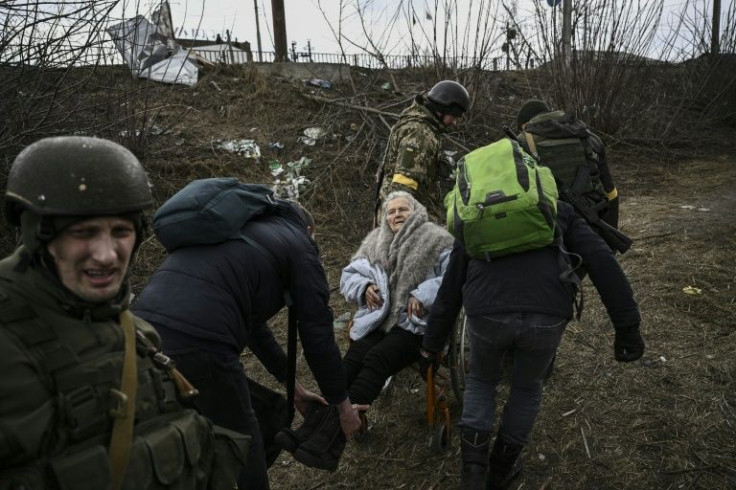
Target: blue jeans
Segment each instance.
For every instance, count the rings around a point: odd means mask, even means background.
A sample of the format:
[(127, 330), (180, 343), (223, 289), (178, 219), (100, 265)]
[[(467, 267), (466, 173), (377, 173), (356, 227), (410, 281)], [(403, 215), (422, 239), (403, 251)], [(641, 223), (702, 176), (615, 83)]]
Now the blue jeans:
[(491, 431), (494, 423), (497, 385), (502, 379), (505, 358), (509, 355), (513, 358), (512, 378), (509, 398), (504, 406), (500, 427), (505, 443), (523, 445), (528, 443), (530, 433), (541, 404), (543, 382), (546, 371), (556, 352), (568, 320), (562, 317), (528, 313), (509, 313), (480, 317), (468, 318), (467, 326), (470, 342), (470, 373), (466, 381), (462, 416), (459, 425), (479, 431)]

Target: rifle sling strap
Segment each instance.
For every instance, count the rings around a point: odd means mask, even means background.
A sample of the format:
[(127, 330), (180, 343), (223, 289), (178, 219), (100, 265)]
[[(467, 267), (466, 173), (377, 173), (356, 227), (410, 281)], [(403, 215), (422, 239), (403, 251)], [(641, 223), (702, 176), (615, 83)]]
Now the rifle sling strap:
[(120, 313), (120, 323), (124, 334), (125, 346), (120, 394), (121, 406), (112, 412), (115, 417), (110, 444), (109, 454), (111, 467), (112, 481), (111, 490), (117, 490), (121, 488), (129, 460), (132, 444), (138, 379), (136, 365), (137, 359), (135, 325), (132, 313), (127, 310)]
[(528, 132), (524, 132), (525, 138), (529, 149), (531, 153), (535, 158), (535, 159), (539, 160), (539, 154), (538, 156), (536, 145), (532, 134)]

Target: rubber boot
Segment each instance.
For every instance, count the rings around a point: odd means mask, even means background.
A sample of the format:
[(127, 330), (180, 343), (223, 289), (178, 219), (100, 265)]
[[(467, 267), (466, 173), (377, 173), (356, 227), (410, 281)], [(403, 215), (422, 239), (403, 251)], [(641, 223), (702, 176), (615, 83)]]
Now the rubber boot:
[(500, 431), (497, 436), (489, 458), (489, 470), (486, 490), (505, 490), (509, 485), (520, 473), (522, 469), (522, 464), (520, 454), (524, 445), (509, 444), (504, 443)]
[(275, 434), (274, 440), (281, 448), (293, 454), (297, 450), (298, 446), (305, 442), (322, 422), (327, 415), (328, 407), (318, 403), (313, 402), (308, 409), (301, 426), (295, 430), (288, 428), (284, 428)]
[(478, 431), (468, 428), (463, 428), (461, 432), (462, 490), (482, 490), (487, 477), (490, 439), (490, 433), (487, 431)]
[(310, 467), (332, 471), (336, 470), (345, 446), (346, 440), (342, 430), (336, 406), (329, 406), (325, 416), (317, 429), (311, 434), (307, 440), (300, 445), (294, 453), (294, 458), (303, 464)]

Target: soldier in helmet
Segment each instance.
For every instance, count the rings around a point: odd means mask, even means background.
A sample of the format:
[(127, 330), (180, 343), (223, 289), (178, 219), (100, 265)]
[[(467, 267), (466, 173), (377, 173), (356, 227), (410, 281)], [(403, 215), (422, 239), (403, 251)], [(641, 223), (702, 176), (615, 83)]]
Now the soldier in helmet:
[(450, 80), (443, 80), (433, 86), (427, 94), (417, 96), (411, 106), (403, 111), (398, 121), (392, 128), (380, 173), (379, 184), (379, 200), (376, 204), (377, 212), (381, 203), (390, 192), (399, 190), (409, 192), (434, 215), (441, 215), (443, 197), (440, 190), (441, 160), (441, 133), (453, 125), (469, 108), (470, 98), (467, 90), (460, 83)]
[(151, 326), (130, 313), (127, 278), (131, 258), (144, 236), (144, 210), (153, 205), (146, 174), (134, 155), (116, 143), (97, 138), (71, 136), (41, 139), (18, 154), (9, 172), (4, 209), (9, 223), (20, 227), (22, 244), (12, 255), (0, 261), (0, 461), (0, 490), (96, 488), (128, 489), (177, 488), (232, 488), (247, 451), (247, 437), (219, 428), (193, 410), (184, 407), (185, 397), (196, 393), (157, 349), (158, 336)]

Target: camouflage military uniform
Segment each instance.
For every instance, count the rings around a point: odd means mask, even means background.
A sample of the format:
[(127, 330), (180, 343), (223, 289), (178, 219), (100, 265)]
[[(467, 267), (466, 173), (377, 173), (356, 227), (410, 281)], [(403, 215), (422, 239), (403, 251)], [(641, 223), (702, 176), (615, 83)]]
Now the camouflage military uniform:
[(443, 196), (440, 195), (441, 137), (444, 126), (431, 110), (424, 105), (424, 97), (420, 95), (415, 100), (412, 105), (403, 111), (397, 123), (392, 128), (382, 165), (383, 179), (379, 195), (381, 200), (385, 199), (390, 192), (396, 190), (408, 191), (435, 216), (441, 216)]

